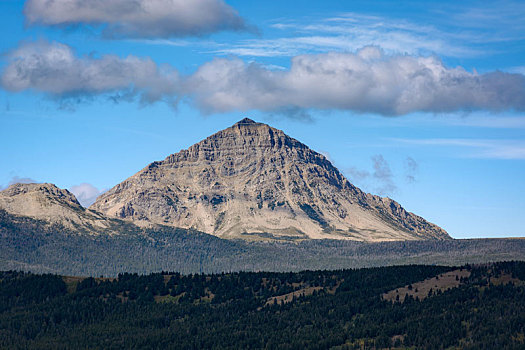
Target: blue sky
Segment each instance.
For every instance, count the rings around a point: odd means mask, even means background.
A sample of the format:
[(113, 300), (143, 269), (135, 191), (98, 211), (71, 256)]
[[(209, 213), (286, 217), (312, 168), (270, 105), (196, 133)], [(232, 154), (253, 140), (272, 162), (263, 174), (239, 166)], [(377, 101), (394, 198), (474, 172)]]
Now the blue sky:
[(160, 160), (247, 116), (280, 129), (327, 156), (352, 182), (367, 191), (396, 199), (406, 208), (445, 228), (454, 238), (525, 236), (525, 76), (525, 3), (506, 1), (429, 2), (355, 1), (288, 1), (282, 2), (197, 0), (193, 2), (158, 0), (150, 2), (147, 14), (129, 6), (127, 0), (93, 1), (72, 12), (61, 0), (49, 6), (42, 0), (0, 2), (0, 53), (0, 187), (15, 181), (51, 182), (74, 191), (84, 201), (130, 176), (154, 160)]

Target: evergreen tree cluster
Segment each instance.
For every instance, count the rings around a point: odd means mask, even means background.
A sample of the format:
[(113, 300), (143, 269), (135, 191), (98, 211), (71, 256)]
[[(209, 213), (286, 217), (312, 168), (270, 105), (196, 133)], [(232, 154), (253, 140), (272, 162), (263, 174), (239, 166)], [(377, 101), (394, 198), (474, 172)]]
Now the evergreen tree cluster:
[[(167, 349), (363, 349), (397, 348), (438, 349), (452, 348), (473, 349), (525, 349), (525, 262), (513, 261), (463, 267), (471, 271), (470, 277), (462, 279), (460, 286), (421, 300), (409, 297), (402, 303), (382, 300), (383, 293), (447, 272), (452, 267), (414, 265), (348, 270), (328, 270), (281, 273), (275, 272), (246, 272), (205, 274), (157, 273), (146, 275), (123, 273), (116, 278), (99, 278), (71, 279), (49, 274), (41, 275), (12, 271), (0, 272), (0, 349), (105, 349), (136, 348)], [(288, 302), (266, 303), (270, 298), (319, 286), (311, 295), (301, 294)], [(499, 283), (504, 277), (508, 283)]]

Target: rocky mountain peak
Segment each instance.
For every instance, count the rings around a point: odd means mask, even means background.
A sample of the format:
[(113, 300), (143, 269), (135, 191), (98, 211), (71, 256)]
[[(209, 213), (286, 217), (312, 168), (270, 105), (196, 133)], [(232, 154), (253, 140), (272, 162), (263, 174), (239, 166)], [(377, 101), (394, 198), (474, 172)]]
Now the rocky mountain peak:
[(353, 185), (323, 156), (279, 130), (246, 118), (230, 127), (220, 131), (182, 151), (168, 156), (165, 160), (153, 162), (144, 169), (99, 197), (91, 208), (110, 216), (142, 223), (155, 223), (195, 229), (226, 238), (261, 239), (295, 239), (318, 238), (352, 239), (370, 241), (436, 238), (448, 238), (446, 232), (422, 218), (407, 212), (396, 202), (363, 192)]
[(0, 192), (0, 196), (3, 197), (5, 201), (9, 199), (13, 202), (18, 200), (19, 198), (23, 198), (36, 200), (43, 205), (48, 205), (55, 204), (68, 206), (74, 208), (82, 208), (80, 204), (74, 195), (66, 189), (61, 189), (55, 185), (50, 183), (17, 183), (12, 185)]

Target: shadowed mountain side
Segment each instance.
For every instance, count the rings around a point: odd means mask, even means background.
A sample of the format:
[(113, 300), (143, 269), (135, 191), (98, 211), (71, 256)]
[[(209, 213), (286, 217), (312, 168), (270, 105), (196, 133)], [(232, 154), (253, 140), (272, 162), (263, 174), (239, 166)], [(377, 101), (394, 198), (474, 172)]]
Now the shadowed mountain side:
[(184, 228), (190, 228), (225, 238), (241, 238), (246, 240), (277, 239), (318, 239), (322, 238), (367, 241), (419, 240), (424, 239), (449, 239), (448, 234), (439, 227), (405, 210), (396, 201), (365, 193), (353, 185), (323, 156), (281, 131), (246, 118), (235, 124), (178, 153), (170, 155), (164, 160), (155, 162), (100, 196), (90, 208), (114, 218), (129, 220), (142, 225), (148, 225), (152, 223)]

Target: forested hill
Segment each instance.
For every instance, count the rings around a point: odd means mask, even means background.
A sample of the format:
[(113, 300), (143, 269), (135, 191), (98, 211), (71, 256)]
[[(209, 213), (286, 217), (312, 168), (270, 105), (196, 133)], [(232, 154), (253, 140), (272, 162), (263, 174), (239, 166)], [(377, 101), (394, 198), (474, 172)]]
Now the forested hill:
[(118, 235), (95, 235), (81, 234), (59, 225), (48, 225), (41, 221), (21, 216), (11, 215), (0, 209), (0, 270), (21, 270), (43, 273), (50, 272), (64, 275), (105, 276), (114, 276), (122, 272), (136, 272), (144, 274), (162, 271), (177, 271), (183, 273), (210, 273), (236, 271), (290, 271), (351, 268), (408, 264), (427, 264), (458, 265), (469, 263), (522, 259), (525, 255), (525, 239), (493, 239), (392, 242), (369, 243), (331, 240), (313, 240), (295, 243), (287, 242), (258, 242), (250, 243), (243, 241), (224, 240), (214, 236), (194, 231), (160, 226), (155, 229), (144, 229), (130, 223), (118, 220), (111, 220), (112, 229), (123, 233)]
[[(237, 349), (241, 348), (262, 349), (376, 349), (394, 347), (406, 347), (422, 349), (460, 348), (465, 349), (524, 349), (525, 341), (525, 262), (506, 262), (478, 266), (451, 267), (414, 265), (353, 270), (321, 271), (306, 271), (293, 273), (247, 272), (207, 275), (182, 275), (178, 273), (160, 273), (147, 275), (121, 274), (117, 279), (68, 277), (11, 272), (0, 273), (0, 349), (35, 349), (124, 348)], [(388, 296), (407, 291), (400, 299)]]

